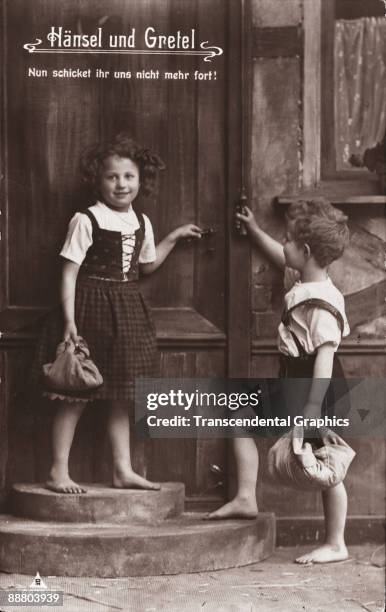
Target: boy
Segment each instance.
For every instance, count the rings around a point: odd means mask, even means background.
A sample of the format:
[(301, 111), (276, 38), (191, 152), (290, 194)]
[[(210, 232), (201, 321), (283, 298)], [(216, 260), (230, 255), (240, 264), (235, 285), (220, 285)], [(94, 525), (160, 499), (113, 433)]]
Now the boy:
[[(251, 239), (277, 267), (285, 271), (285, 287), (293, 286), (285, 296), (285, 314), (278, 330), (278, 347), (281, 354), (281, 375), (292, 378), (313, 378), (303, 411), (304, 417), (316, 418), (321, 416), (322, 405), (332, 377), (343, 377), (343, 372), (336, 354), (341, 338), (350, 334), (344, 308), (344, 298), (328, 277), (328, 266), (341, 256), (348, 241), (349, 233), (345, 215), (332, 207), (329, 202), (320, 199), (308, 202), (300, 201), (290, 207), (287, 214), (287, 240), (284, 247), (260, 228), (249, 208), (237, 216), (245, 225)], [(238, 489), (235, 498), (208, 516), (211, 520), (235, 517), (254, 518), (257, 514), (255, 491), (257, 478), (258, 458), (255, 442), (249, 438), (239, 438), (233, 440), (237, 467)], [(347, 510), (347, 496), (344, 484), (340, 484), (322, 492), (326, 531), (325, 543), (311, 552), (296, 559), (298, 563), (322, 563), (344, 560), (349, 556), (343, 537)], [(334, 432), (328, 432), (332, 443), (334, 438)], [(314, 300), (313, 304), (303, 302), (310, 299)], [(319, 301), (319, 305), (315, 305), (315, 299)]]

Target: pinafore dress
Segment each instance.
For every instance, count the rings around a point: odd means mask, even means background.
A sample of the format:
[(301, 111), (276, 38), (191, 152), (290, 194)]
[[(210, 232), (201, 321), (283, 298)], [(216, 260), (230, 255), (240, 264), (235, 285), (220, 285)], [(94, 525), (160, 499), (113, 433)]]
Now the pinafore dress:
[[(79, 270), (76, 286), (75, 309), (75, 318), (78, 334), (86, 340), (93, 360), (101, 373), (104, 381), (102, 386), (90, 391), (62, 396), (63, 399), (100, 400), (134, 400), (134, 388), (136, 378), (147, 377), (157, 377), (159, 362), (154, 324), (147, 304), (138, 287), (139, 269), (138, 261), (145, 234), (144, 218), (141, 214), (137, 215), (140, 226), (135, 233), (135, 243), (129, 268), (127, 272), (122, 271), (122, 238), (120, 232), (100, 228), (96, 219), (89, 209), (83, 212), (91, 220), (93, 241)], [(50, 315), (38, 342), (32, 377), (38, 380), (43, 392), (47, 391), (42, 386), (42, 365), (51, 362), (55, 359), (56, 347), (62, 339), (64, 326), (61, 308)]]

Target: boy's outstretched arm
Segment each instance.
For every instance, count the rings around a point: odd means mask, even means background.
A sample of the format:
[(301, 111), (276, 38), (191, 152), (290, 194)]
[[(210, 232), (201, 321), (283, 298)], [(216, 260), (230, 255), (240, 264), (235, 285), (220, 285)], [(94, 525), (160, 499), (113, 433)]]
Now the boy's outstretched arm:
[(155, 271), (165, 260), (177, 243), (180, 238), (192, 238), (197, 239), (201, 237), (201, 229), (197, 226), (193, 224), (187, 224), (177, 228), (171, 232), (156, 245), (156, 259), (153, 263), (140, 264), (140, 269), (142, 273), (149, 274)]
[(284, 269), (285, 265), (285, 259), (283, 245), (263, 231), (258, 225), (252, 211), (247, 207), (245, 207), (245, 213), (237, 213), (236, 215), (244, 224), (250, 236), (253, 241), (275, 265), (281, 269)]

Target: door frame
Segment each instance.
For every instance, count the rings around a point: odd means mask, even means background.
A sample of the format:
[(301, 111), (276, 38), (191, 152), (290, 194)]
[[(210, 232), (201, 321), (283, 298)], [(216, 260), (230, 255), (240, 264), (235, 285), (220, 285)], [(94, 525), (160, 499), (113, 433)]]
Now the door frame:
[(249, 168), (250, 150), (249, 135), (250, 105), (250, 70), (248, 60), (248, 54), (250, 39), (248, 26), (251, 22), (250, 9), (250, 0), (238, 0), (238, 2), (229, 2), (229, 22), (228, 93), (228, 141), (227, 145), (228, 163), (228, 243), (226, 267), (228, 274), (227, 311), (227, 334), (228, 338), (227, 349), (227, 372), (229, 378), (248, 377), (250, 373), (251, 353), (251, 283), (250, 279), (251, 251), (248, 237), (237, 233), (235, 229), (235, 207), (239, 204), (242, 193), (247, 197), (242, 203), (247, 205), (250, 190), (249, 179), (250, 175)]

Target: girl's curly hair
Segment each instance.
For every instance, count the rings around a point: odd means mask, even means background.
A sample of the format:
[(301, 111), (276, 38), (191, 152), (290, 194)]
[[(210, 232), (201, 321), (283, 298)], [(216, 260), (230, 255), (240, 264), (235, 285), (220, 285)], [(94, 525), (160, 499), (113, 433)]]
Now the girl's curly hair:
[(347, 224), (347, 216), (339, 210), (335, 208), (325, 199), (320, 199), (310, 202), (305, 206), (304, 200), (300, 203), (293, 231), (293, 238), (300, 245), (308, 244), (312, 254), (318, 264), (322, 267), (326, 267), (341, 256), (349, 240), (349, 230)]
[(113, 155), (130, 159), (138, 165), (140, 178), (140, 193), (146, 196), (157, 194), (158, 181), (158, 171), (165, 169), (165, 165), (160, 157), (137, 143), (126, 133), (120, 133), (110, 141), (96, 143), (85, 149), (81, 156), (81, 171), (83, 180), (92, 187), (95, 193), (99, 194), (99, 181), (103, 166), (104, 161), (109, 157)]

